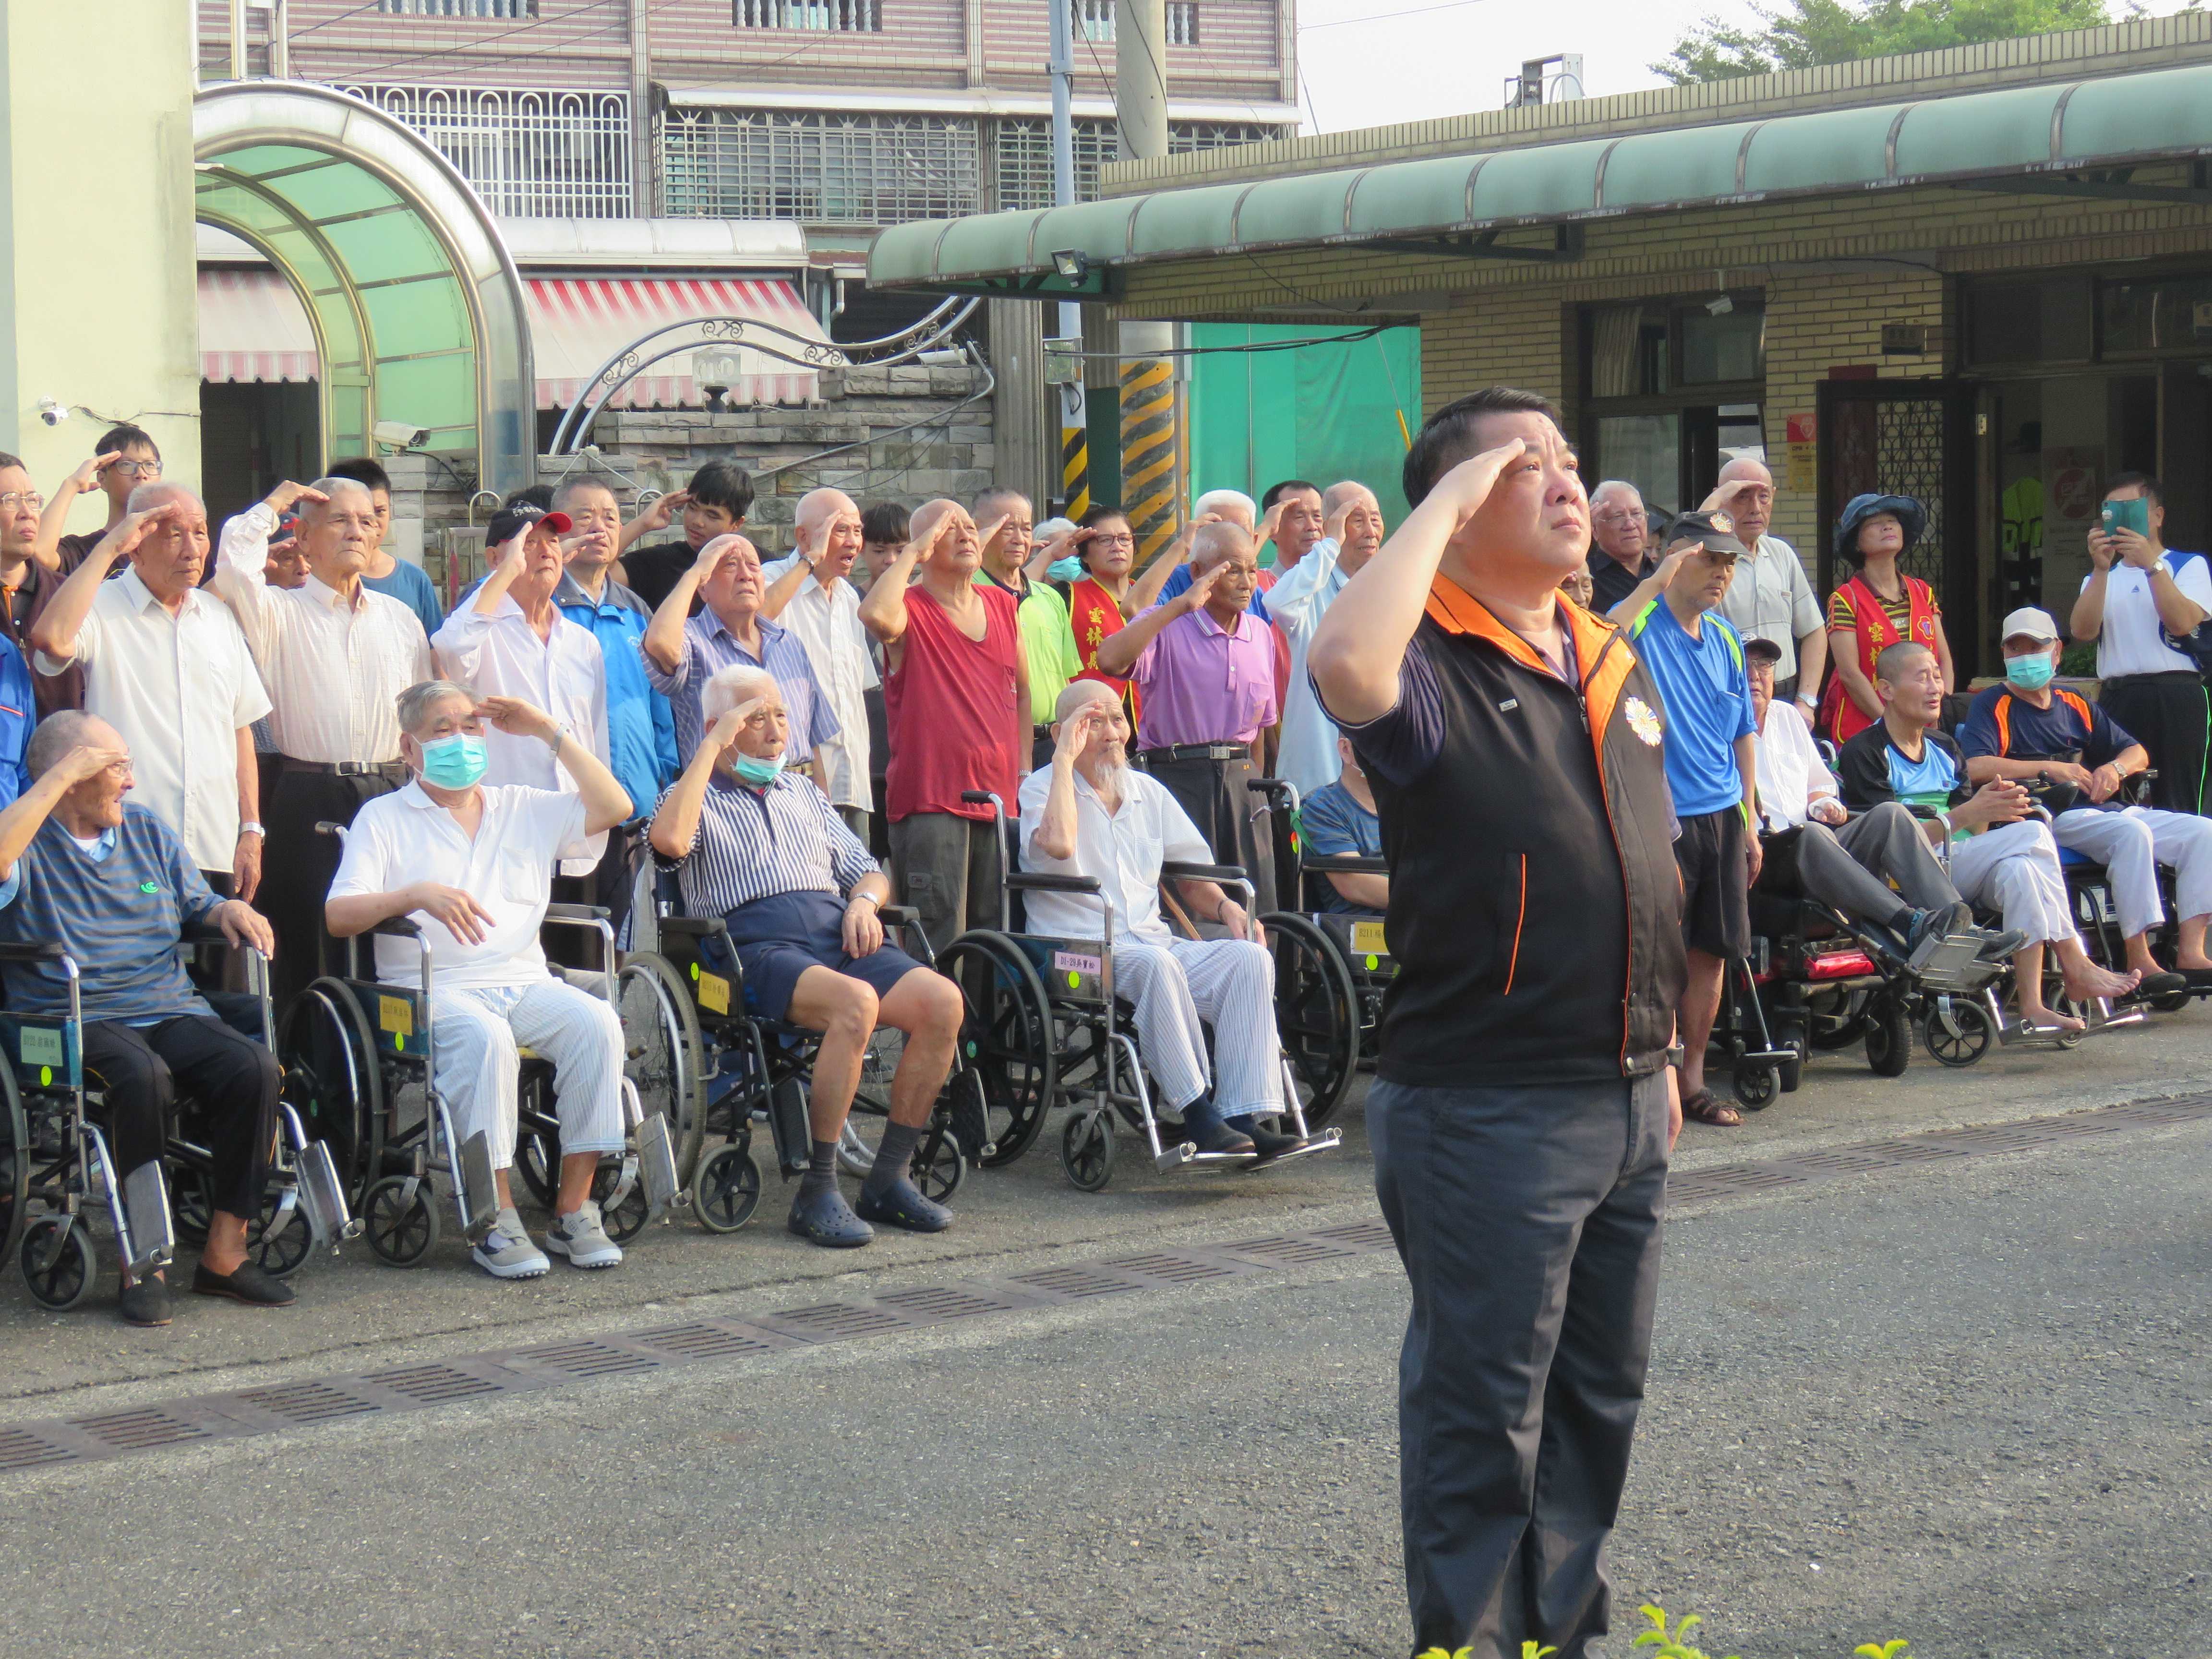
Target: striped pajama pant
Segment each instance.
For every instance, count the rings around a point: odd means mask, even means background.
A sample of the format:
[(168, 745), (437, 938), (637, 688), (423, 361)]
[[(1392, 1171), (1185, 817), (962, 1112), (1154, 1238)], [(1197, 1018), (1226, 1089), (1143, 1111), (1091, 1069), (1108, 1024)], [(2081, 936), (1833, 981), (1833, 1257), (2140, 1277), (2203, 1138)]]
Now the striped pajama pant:
[(623, 1041), (618, 1017), (605, 1000), (550, 976), (529, 986), (439, 989), (433, 999), (435, 1086), (452, 1109), (456, 1133), (464, 1143), (479, 1129), (486, 1132), (495, 1170), (513, 1165), (519, 1119), (518, 1046), (526, 1046), (554, 1065), (556, 1105), (562, 1154), (621, 1152), (626, 1136), (619, 1085), (623, 1077)]
[[(1146, 1067), (1158, 1085), (1164, 1104), (1178, 1111), (1206, 1092), (1212, 1080), (1216, 1104), (1224, 1117), (1278, 1114), (1284, 1109), (1279, 1046), (1274, 1016), (1273, 960), (1266, 948), (1247, 940), (1120, 939), (1113, 948), (1115, 992), (1133, 1002), (1137, 1045)], [(1212, 1068), (1209, 1071), (1203, 1026), (1212, 1026), (1215, 1041)]]
[(2071, 902), (2051, 831), (2040, 820), (2027, 819), (1996, 827), (1948, 845), (1952, 881), (1963, 899), (2001, 912), (2005, 927), (2024, 931), (2031, 941), (2051, 943), (2074, 937), (2075, 931)]

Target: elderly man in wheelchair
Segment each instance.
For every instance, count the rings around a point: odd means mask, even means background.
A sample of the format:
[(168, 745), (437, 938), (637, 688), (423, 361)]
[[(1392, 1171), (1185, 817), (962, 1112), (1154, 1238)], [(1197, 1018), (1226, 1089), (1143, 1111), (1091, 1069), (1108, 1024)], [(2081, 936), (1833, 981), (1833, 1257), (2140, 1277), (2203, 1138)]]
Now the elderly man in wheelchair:
[[(248, 1257), (247, 1220), (258, 1217), (276, 1135), (280, 1071), (270, 1050), (224, 1024), (195, 990), (178, 957), (184, 930), (213, 922), (233, 945), (272, 949), (270, 924), (242, 902), (222, 900), (210, 890), (171, 828), (147, 808), (125, 799), (132, 783), (131, 757), (122, 738), (102, 720), (67, 710), (46, 719), (30, 740), (26, 765), (36, 781), (0, 816), (0, 933), (9, 1012), (28, 1019), (71, 1014), (70, 977), (78, 979), (83, 1069), (102, 1079), (117, 1171), (131, 1191), (146, 1164), (160, 1168), (177, 1092), (186, 1091), (199, 1103), (209, 1142), (211, 1221), (191, 1290), (264, 1308), (290, 1304), (295, 1291)], [(119, 1306), (131, 1325), (165, 1326), (172, 1317), (170, 1292), (159, 1270), (134, 1274), (126, 1262)]]
[[(1075, 682), (1062, 693), (1056, 708), (1054, 761), (1026, 778), (1019, 793), (1021, 865), (1030, 872), (1097, 879), (1115, 911), (1113, 965), (1116, 989), (1133, 1004), (1138, 1049), (1200, 1153), (1249, 1155), (1261, 1164), (1306, 1146), (1301, 1138), (1276, 1133), (1269, 1125), (1285, 1111), (1282, 1064), (1274, 1016), (1273, 967), (1259, 923), (1212, 880), (1181, 880), (1181, 896), (1198, 920), (1222, 926), (1228, 938), (1177, 939), (1161, 917), (1158, 888), (1164, 864), (1211, 864), (1212, 849), (1175, 798), (1154, 778), (1127, 765), (1128, 723), (1111, 689), (1093, 682)], [(1026, 895), (1030, 932), (1096, 936), (1101, 918), (1097, 897), (1041, 890)], [(1215, 1036), (1211, 1065), (1205, 1037), (1208, 1025)]]
[[(433, 970), (434, 1087), (454, 1109), (460, 1140), (485, 1133), (495, 1190), (496, 1218), (471, 1255), (491, 1276), (507, 1280), (542, 1277), (550, 1266), (519, 1218), (509, 1185), (519, 1121), (519, 1043), (552, 1063), (562, 1154), (547, 1248), (580, 1268), (613, 1267), (623, 1253), (608, 1236), (591, 1188), (601, 1155), (624, 1148), (623, 1031), (614, 1009), (553, 973), (538, 941), (561, 849), (629, 819), (630, 800), (605, 763), (540, 710), (514, 698), (477, 699), (454, 683), (434, 679), (411, 686), (398, 700), (402, 758), (415, 775), (407, 787), (364, 805), (351, 828), (325, 906), (325, 927), (335, 939), (346, 939), (405, 917), (420, 927)], [(486, 723), (511, 736), (543, 740), (576, 787), (573, 793), (483, 784)], [(382, 983), (410, 988), (421, 984), (417, 942), (384, 935), (376, 938), (376, 974)]]
[[(788, 1231), (823, 1248), (854, 1248), (871, 1242), (874, 1223), (926, 1234), (949, 1227), (953, 1212), (922, 1194), (909, 1176), (911, 1159), (952, 1066), (963, 1006), (956, 984), (887, 940), (882, 916), (890, 883), (817, 785), (783, 769), (788, 722), (778, 683), (763, 669), (735, 665), (715, 674), (701, 694), (705, 734), (683, 774), (664, 795), (649, 831), (655, 854), (675, 863), (685, 910), (693, 917), (720, 917), (741, 980), (745, 1013), (822, 1034), (813, 1061), (808, 1119), (811, 1156), (787, 1219)], [(835, 1176), (841, 1134), (859, 1085), (869, 1040), (879, 1024), (906, 1033), (904, 1049), (891, 1083), (889, 1118), (855, 1208), (839, 1192)]]

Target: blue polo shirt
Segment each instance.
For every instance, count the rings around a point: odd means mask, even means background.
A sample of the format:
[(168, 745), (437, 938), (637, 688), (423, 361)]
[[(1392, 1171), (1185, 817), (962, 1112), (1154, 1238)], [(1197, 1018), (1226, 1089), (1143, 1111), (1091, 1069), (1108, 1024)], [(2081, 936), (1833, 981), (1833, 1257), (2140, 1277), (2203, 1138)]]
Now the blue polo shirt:
[(1630, 622), (1627, 631), (1666, 705), (1665, 770), (1677, 816), (1684, 819), (1740, 806), (1745, 783), (1733, 750), (1735, 740), (1756, 733), (1741, 640), (1732, 626), (1715, 611), (1704, 613), (1695, 638), (1682, 626), (1662, 595)]
[(652, 614), (637, 593), (609, 578), (596, 602), (570, 574), (564, 573), (552, 599), (565, 617), (595, 635), (605, 659), (610, 767), (643, 818), (679, 770), (670, 702), (648, 683), (641, 643)]

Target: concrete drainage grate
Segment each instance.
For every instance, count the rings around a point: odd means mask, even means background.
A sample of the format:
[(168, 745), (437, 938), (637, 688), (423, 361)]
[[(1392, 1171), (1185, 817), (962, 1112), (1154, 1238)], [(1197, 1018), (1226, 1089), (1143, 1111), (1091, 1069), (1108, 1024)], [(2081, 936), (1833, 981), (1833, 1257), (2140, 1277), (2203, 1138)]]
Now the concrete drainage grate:
[[(738, 1358), (999, 1314), (1347, 1259), (1395, 1249), (1388, 1226), (1376, 1219), (1204, 1248), (1157, 1251), (1029, 1270), (1003, 1279), (891, 1290), (869, 1301), (814, 1304), (744, 1320), (704, 1319), (628, 1333), (168, 1401), (132, 1409), (0, 1426), (0, 1475), (211, 1440), (274, 1432), (384, 1413), (427, 1408), (606, 1377), (646, 1375), (690, 1363)], [(2061, 1117), (1929, 1133), (1764, 1161), (1684, 1171), (1669, 1180), (1671, 1202), (1729, 1201), (1890, 1168), (2074, 1143), (2085, 1137), (2212, 1118), (2212, 1093), (2142, 1102)]]

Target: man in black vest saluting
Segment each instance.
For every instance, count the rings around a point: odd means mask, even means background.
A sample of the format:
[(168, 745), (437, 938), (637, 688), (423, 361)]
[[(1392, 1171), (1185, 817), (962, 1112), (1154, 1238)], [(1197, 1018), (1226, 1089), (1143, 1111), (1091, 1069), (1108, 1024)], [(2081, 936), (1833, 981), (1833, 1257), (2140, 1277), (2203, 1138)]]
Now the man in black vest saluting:
[(1426, 421), (1403, 465), (1410, 515), (1337, 599), (1312, 642), (1309, 669), (1322, 705), (1352, 743), (1375, 793), (1392, 882), (1386, 935), (1401, 969), (1384, 1007), (1378, 1078), (1366, 1106), (1380, 1198), (1411, 1282), (1413, 1308), (1401, 1364), (1401, 1505), (1415, 1649), (1515, 1659), (1530, 1638), (1574, 1659), (1607, 1627), (1608, 1593), (1600, 1557), (1617, 1515), (1649, 1356), (1668, 1158), (1681, 1119), (1674, 1075), (1674, 1010), (1685, 976), (1661, 699), (1625, 635), (1560, 598), (1558, 586), (1589, 548), (1589, 503), (1553, 406), (1535, 394), (1494, 387), (1452, 403)]

